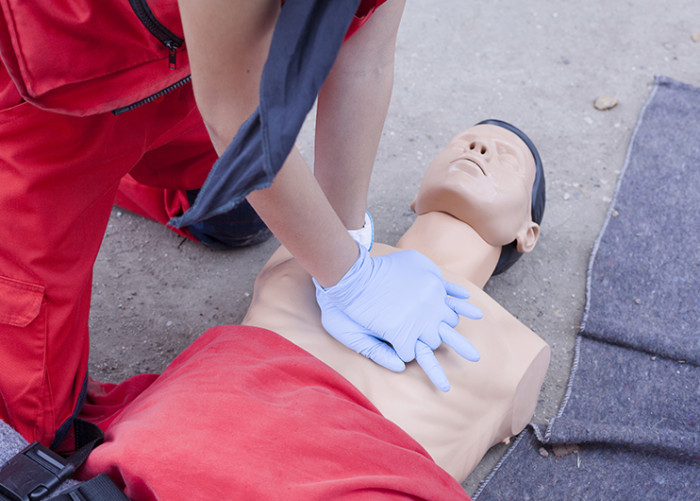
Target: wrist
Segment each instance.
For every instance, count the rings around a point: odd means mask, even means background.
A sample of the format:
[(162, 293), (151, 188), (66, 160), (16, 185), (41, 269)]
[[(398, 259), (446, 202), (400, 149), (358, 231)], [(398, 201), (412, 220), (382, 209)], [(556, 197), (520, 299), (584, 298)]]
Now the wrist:
[(356, 242), (359, 251), (359, 255), (348, 271), (346, 272), (336, 284), (324, 288), (314, 277), (314, 284), (334, 303), (339, 306), (350, 304), (362, 293), (362, 287), (358, 287), (357, 284), (361, 284), (365, 282), (365, 276), (371, 273), (371, 258), (366, 248)]
[(374, 229), (372, 217), (369, 212), (365, 212), (364, 224), (362, 228), (355, 230), (348, 230), (348, 232), (353, 239), (361, 246), (362, 246), (368, 250), (372, 250), (374, 239)]

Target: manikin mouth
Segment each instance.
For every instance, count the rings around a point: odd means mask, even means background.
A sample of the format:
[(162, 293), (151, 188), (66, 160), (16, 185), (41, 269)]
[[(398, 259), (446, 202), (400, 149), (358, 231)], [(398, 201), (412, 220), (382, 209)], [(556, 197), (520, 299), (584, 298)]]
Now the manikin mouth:
[(470, 165), (475, 167), (482, 175), (486, 176), (486, 171), (479, 162), (474, 159), (467, 157), (461, 157), (452, 161), (451, 164), (455, 165), (461, 163), (466, 163)]

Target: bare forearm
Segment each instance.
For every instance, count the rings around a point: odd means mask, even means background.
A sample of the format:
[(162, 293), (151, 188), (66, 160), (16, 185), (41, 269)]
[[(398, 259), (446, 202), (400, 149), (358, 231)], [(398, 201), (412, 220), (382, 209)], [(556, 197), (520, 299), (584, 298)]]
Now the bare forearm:
[(348, 234), (327, 200), (298, 151), (294, 149), (269, 188), (255, 191), (248, 196), (248, 200), (282, 244), (289, 250), (306, 270), (324, 287), (334, 285), (347, 272), (358, 257), (358, 249), (356, 244)]
[[(179, 0), (180, 7), (190, 59), (196, 100), (216, 151), (220, 154), (226, 149), (244, 120), (254, 111), (259, 102), (259, 83), (280, 6), (279, 0)], [(294, 149), (270, 187), (250, 194), (248, 200), (276, 236), (311, 274), (324, 286), (334, 285), (350, 268), (358, 256), (358, 249), (329, 203), (310, 170), (297, 151)]]
[(370, 179), (393, 87), (394, 60), (396, 33), (404, 5), (404, 0), (391, 0), (379, 8), (362, 28), (342, 46), (334, 66), (319, 95), (316, 129), (315, 160), (315, 175), (334, 209), (348, 229), (359, 229), (364, 221)]

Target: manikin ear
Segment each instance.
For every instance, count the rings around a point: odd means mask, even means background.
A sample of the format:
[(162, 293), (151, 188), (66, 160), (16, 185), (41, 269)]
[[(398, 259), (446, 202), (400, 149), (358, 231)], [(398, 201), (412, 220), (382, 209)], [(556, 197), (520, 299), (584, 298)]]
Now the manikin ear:
[(520, 232), (518, 234), (516, 238), (517, 242), (517, 252), (524, 253), (530, 252), (534, 248), (539, 236), (539, 225), (531, 220), (530, 223)]
[(410, 208), (414, 213), (416, 212), (415, 208), (416, 204), (416, 198), (414, 198), (414, 199), (411, 203)]

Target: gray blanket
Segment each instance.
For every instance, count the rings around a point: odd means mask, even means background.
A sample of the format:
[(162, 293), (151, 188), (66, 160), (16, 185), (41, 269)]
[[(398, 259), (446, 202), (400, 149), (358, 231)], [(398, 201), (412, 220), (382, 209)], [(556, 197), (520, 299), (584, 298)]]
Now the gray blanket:
[(665, 77), (657, 77), (655, 86), (639, 118), (610, 211), (595, 246), (588, 273), (587, 302), (566, 397), (558, 413), (546, 428), (535, 424), (525, 430), (474, 496), (479, 501), (515, 499), (562, 500), (627, 500), (631, 499), (700, 500), (700, 237), (700, 89)]

